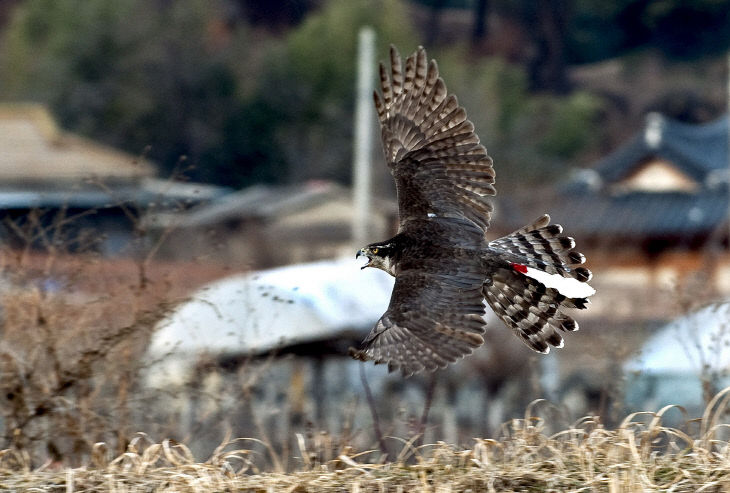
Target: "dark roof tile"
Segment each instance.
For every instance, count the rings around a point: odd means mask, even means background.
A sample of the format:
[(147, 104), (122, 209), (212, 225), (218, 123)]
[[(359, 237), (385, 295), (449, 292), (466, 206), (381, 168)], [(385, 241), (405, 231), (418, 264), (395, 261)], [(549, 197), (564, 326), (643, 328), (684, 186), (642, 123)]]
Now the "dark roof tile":
[(672, 162), (688, 175), (702, 184), (711, 172), (728, 166), (728, 117), (726, 116), (709, 123), (696, 125), (687, 124), (653, 113), (648, 116), (644, 129), (625, 144), (593, 166), (605, 183), (613, 183), (624, 178), (643, 160), (654, 157), (665, 159)]
[(695, 194), (672, 192), (635, 192), (614, 196), (603, 194), (587, 193), (572, 195), (569, 200), (560, 201), (551, 207), (551, 214), (555, 220), (569, 226), (571, 234), (598, 236), (596, 235), (639, 236), (643, 237), (676, 235), (681, 236), (689, 236), (708, 233), (723, 222), (728, 212), (728, 196), (723, 189)]

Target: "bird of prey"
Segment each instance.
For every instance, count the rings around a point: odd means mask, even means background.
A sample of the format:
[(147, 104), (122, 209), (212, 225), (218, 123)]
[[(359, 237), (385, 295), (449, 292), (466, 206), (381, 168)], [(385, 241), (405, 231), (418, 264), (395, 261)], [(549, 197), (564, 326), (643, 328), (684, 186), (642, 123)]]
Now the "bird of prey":
[[(379, 268), (396, 277), (388, 308), (364, 341), (361, 350), (351, 349), (350, 354), (356, 359), (381, 363), (408, 376), (420, 371), (441, 369), (482, 345), (485, 328), (485, 301), (502, 321), (531, 349), (544, 353), (563, 344), (562, 331), (576, 331), (579, 325), (563, 310), (567, 308), (586, 308), (589, 296), (595, 292), (587, 283), (592, 273), (580, 265), (586, 261), (584, 255), (575, 251), (573, 238), (562, 236), (562, 228), (543, 215), (532, 223), (504, 237), (490, 241), (485, 236), (493, 209), (490, 199), (495, 193), (493, 164), (456, 97), (448, 93), (434, 59), (429, 62), (422, 46), (406, 60), (404, 68), (398, 51), (391, 46), (390, 72), (380, 63), (380, 85), (382, 94), (374, 93), (386, 161), (396, 184), (398, 203), (399, 229), (393, 238), (365, 246), (356, 253), (369, 259), (364, 267)], [(556, 277), (583, 288), (578, 296), (562, 292)]]

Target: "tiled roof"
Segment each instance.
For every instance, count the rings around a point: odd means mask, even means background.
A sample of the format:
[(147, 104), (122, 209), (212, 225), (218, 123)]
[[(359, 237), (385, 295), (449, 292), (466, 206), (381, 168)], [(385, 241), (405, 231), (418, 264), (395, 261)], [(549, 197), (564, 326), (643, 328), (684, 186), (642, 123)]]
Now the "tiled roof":
[(709, 233), (723, 222), (728, 213), (728, 198), (724, 188), (695, 194), (675, 192), (635, 192), (614, 196), (597, 193), (585, 193), (572, 195), (551, 205), (550, 212), (554, 220), (570, 227), (571, 235), (651, 237), (674, 236), (691, 236)]
[(724, 117), (709, 123), (692, 125), (670, 119), (655, 113), (648, 115), (646, 124), (643, 130), (614, 152), (598, 162), (593, 168), (607, 184), (622, 180), (641, 163), (648, 158), (661, 158), (671, 162), (690, 177), (702, 184), (714, 170), (728, 168), (728, 116)]
[[(555, 220), (570, 225), (571, 233), (598, 236), (664, 237), (669, 236), (691, 236), (708, 234), (723, 223), (728, 216), (728, 189), (727, 180), (728, 158), (728, 116), (706, 124), (690, 125), (669, 119), (657, 114), (649, 114), (645, 128), (623, 146), (599, 161), (589, 170), (581, 172), (559, 192), (550, 213)], [(612, 186), (624, 179), (650, 158), (668, 160), (679, 170), (698, 183), (698, 190), (692, 194), (686, 191), (652, 191), (638, 190), (617, 192)]]

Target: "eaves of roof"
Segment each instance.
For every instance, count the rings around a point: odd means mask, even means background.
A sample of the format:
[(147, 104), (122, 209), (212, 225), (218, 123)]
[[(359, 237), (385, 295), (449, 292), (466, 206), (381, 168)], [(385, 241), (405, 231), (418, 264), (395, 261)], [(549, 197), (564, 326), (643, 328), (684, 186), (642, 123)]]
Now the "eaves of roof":
[(551, 214), (555, 220), (570, 225), (571, 234), (597, 236), (629, 236), (633, 237), (692, 236), (710, 233), (728, 218), (728, 193), (719, 188), (718, 190), (705, 190), (696, 194), (676, 192), (633, 192), (620, 195), (610, 195), (598, 193), (590, 193), (572, 194), (563, 200), (558, 200), (551, 208)]
[(689, 125), (654, 114), (648, 117), (646, 126), (626, 143), (615, 151), (599, 161), (592, 167), (600, 176), (604, 183), (614, 183), (624, 178), (641, 163), (650, 158), (661, 158), (673, 163), (689, 176), (700, 183), (704, 183), (709, 173), (728, 166), (728, 116), (705, 124)]

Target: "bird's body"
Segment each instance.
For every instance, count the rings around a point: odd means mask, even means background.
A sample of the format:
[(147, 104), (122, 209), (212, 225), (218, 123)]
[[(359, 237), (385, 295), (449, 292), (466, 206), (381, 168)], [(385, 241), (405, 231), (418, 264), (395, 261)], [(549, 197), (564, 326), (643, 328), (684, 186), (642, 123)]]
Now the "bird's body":
[(369, 257), (367, 267), (379, 268), (396, 277), (389, 307), (364, 342), (362, 350), (351, 352), (355, 358), (388, 364), (390, 369), (400, 369), (404, 375), (441, 368), (467, 354), (483, 343), (485, 301), (505, 323), (532, 349), (546, 353), (550, 346), (562, 346), (561, 331), (578, 330), (575, 321), (562, 312), (561, 308), (585, 308), (588, 302), (585, 295), (569, 296), (546, 284), (550, 276), (570, 279), (579, 284), (590, 280), (590, 271), (577, 265), (585, 261), (584, 255), (574, 251), (574, 239), (563, 236), (560, 225), (550, 225), (547, 215), (505, 237), (489, 242), (485, 236), (493, 208), (489, 198), (495, 194), (492, 161), (455, 97), (448, 94), (434, 61), (428, 63), (422, 47), (407, 59), (404, 73), (397, 50), (391, 48), (391, 75), (382, 64), (380, 72), (382, 96), (375, 94), (386, 160), (396, 183), (399, 208), (399, 230), (393, 238), (364, 247), (357, 254)]

